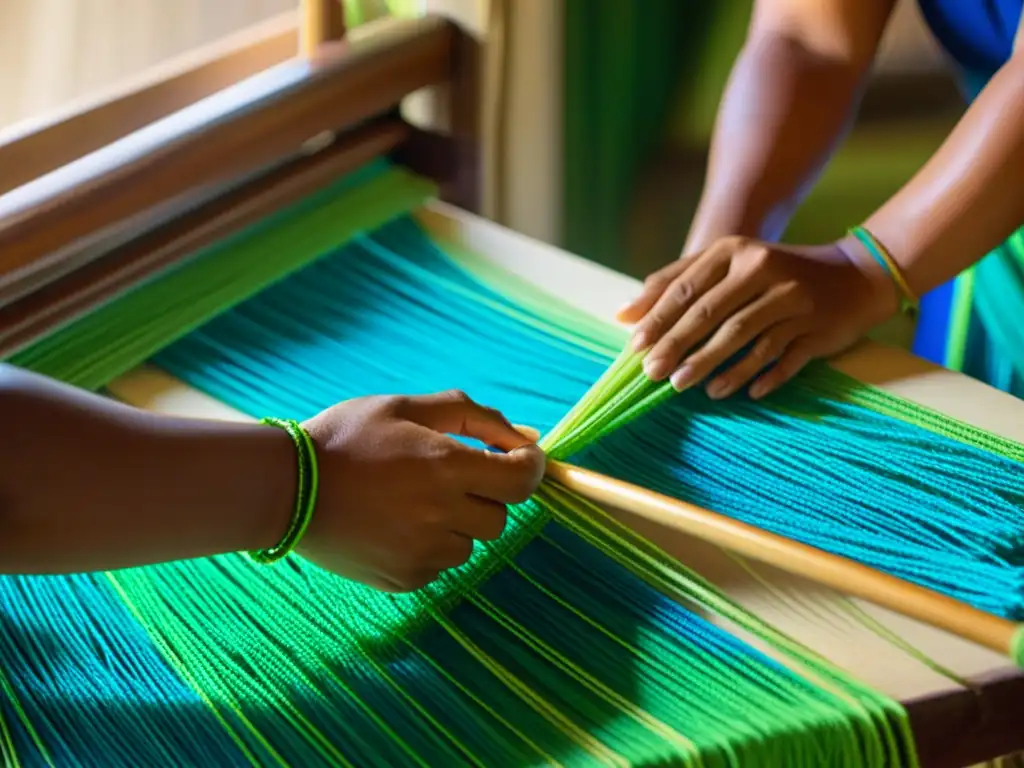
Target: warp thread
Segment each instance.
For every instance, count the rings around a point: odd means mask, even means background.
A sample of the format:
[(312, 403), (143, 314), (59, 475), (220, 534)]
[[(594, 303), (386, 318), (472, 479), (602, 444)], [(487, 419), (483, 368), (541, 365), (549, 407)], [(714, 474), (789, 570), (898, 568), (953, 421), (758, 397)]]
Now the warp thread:
[[(78, 638), (10, 635), (0, 642), (4, 676), (0, 736), (5, 755), (37, 755), (40, 763), (173, 764), (219, 755), (217, 764), (392, 765), (570, 763), (746, 765), (913, 764), (913, 743), (901, 710), (731, 603), (709, 584), (572, 496), (547, 486), (537, 499), (512, 511), (511, 533), (495, 546), (482, 547), (469, 567), (418, 595), (393, 597), (368, 592), (293, 559), (267, 577), (236, 556), (76, 579), (4, 579), (0, 597), (25, 626), (75, 628)], [(95, 388), (192, 328), (196, 329), (153, 360), (182, 379), (249, 413), (287, 413), (301, 419), (338, 400), (370, 392), (431, 391), (457, 385), (520, 421), (551, 430), (604, 372), (622, 343), (621, 335), (514, 281), (492, 288), (493, 269), (433, 243), (407, 218), (376, 228), (423, 193), (414, 183), (378, 166), (361, 179), (362, 187), (394, 183), (371, 210), (337, 221), (345, 191), (284, 215), (253, 237), (242, 237), (172, 277), (174, 287), (141, 291), (19, 356), (21, 362)], [(565, 430), (563, 449), (594, 466), (776, 530), (790, 525), (864, 560), (1013, 614), (1022, 598), (1011, 513), (1021, 507), (1011, 451), (995, 452), (820, 393), (845, 384), (819, 369), (789, 396), (764, 406), (712, 404), (697, 393), (675, 399), (592, 446), (585, 420)], [(727, 617), (766, 641), (788, 664), (768, 659), (694, 612)], [(352, 234), (374, 230), (211, 321), (218, 311), (269, 284)], [(238, 285), (245, 268), (292, 248), (258, 284)], [(868, 478), (885, 488), (884, 498), (863, 514), (857, 495)], [(896, 466), (882, 469), (870, 447), (881, 438)], [(909, 568), (921, 552), (942, 559), (934, 572)], [(954, 483), (965, 472), (984, 479), (984, 493)], [(833, 509), (809, 503), (828, 479)], [(130, 328), (130, 345), (119, 353), (109, 343)], [(959, 494), (962, 526), (950, 518), (950, 500)], [(721, 437), (762, 451), (730, 451)]]

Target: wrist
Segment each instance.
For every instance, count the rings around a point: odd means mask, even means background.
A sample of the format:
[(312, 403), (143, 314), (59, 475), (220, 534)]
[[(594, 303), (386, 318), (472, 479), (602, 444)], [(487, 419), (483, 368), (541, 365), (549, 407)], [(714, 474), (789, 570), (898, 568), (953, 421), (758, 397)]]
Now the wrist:
[(295, 444), (283, 429), (260, 425), (251, 427), (251, 433), (232, 458), (240, 468), (245, 467), (245, 483), (249, 486), (240, 496), (242, 503), (238, 512), (240, 529), (237, 543), (232, 545), (231, 551), (257, 551), (273, 547), (279, 543), (286, 532), (294, 513), (298, 483), (298, 465)]
[(765, 239), (765, 217), (755, 211), (749, 206), (743, 206), (732, 200), (720, 203), (709, 200), (702, 200), (690, 228), (683, 252), (684, 256), (705, 250), (723, 237), (739, 236), (757, 239)]
[(294, 449), (288, 436), (279, 430), (252, 424), (150, 418), (148, 414), (134, 422), (128, 438), (136, 445), (130, 450), (144, 461), (135, 481), (143, 489), (136, 492), (140, 498), (158, 498), (150, 516), (139, 516), (136, 509), (131, 519), (135, 528), (129, 538), (149, 542), (147, 548), (154, 554), (143, 557), (143, 562), (157, 562), (219, 555), (273, 545), (287, 528), (294, 503), (297, 470)]
[(903, 297), (899, 287), (887, 270), (872, 255), (862, 242), (851, 233), (833, 244), (850, 265), (855, 268), (864, 280), (867, 287), (866, 294), (866, 310), (875, 325), (887, 320), (900, 312)]
[(249, 556), (258, 563), (267, 565), (280, 561), (295, 551), (303, 538), (311, 522), (318, 498), (319, 476), (316, 448), (311, 436), (302, 425), (293, 420), (269, 417), (262, 419), (261, 423), (281, 431), (289, 437), (293, 449), (295, 468), (295, 479), (291, 514), (286, 527), (273, 544), (249, 550)]

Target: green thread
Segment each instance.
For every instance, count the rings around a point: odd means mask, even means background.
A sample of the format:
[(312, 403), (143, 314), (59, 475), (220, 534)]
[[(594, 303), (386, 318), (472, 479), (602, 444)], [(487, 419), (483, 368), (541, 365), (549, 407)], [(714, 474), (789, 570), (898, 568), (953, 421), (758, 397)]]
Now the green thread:
[(1024, 669), (1024, 624), (1020, 624), (1017, 628), (1011, 640), (1010, 657), (1019, 669)]
[[(207, 707), (235, 745), (254, 768), (260, 765), (260, 762), (236, 731), (228, 722), (207, 694), (204, 688), (161, 634), (152, 630), (150, 624), (133, 599), (126, 592), (114, 574), (107, 572), (106, 577), (126, 607), (140, 624), (146, 628), (158, 650), (174, 671), (181, 676), (196, 693)], [(287, 765), (281, 756), (276, 753), (271, 746), (235, 706), (235, 713), (274, 758), (281, 767)]]
[[(239, 555), (125, 572), (109, 579), (170, 664), (193, 687), (249, 759), (258, 763), (230, 720), (236, 718), (276, 763), (287, 764), (281, 754), (302, 754), (330, 765), (388, 765), (389, 755), (370, 752), (372, 741), (355, 723), (357, 714), (391, 741), (395, 756), (425, 764), (445, 764), (457, 751), (474, 762), (488, 759), (454, 730), (441, 701), (403, 687), (401, 668), (410, 655), (427, 659), (462, 697), (453, 717), (501, 724), (546, 763), (579, 764), (587, 756), (614, 764), (682, 762), (686, 764), (914, 764), (913, 739), (902, 708), (743, 609), (708, 582), (586, 501), (546, 482), (537, 497), (511, 511), (512, 536), (484, 548), (467, 569), (445, 578), (439, 588), (390, 603), (405, 624), (382, 619), (383, 602), (295, 557), (268, 573)], [(565, 599), (533, 570), (510, 563), (532, 540), (558, 549), (570, 561), (575, 555), (555, 539), (564, 530), (661, 593), (728, 620), (770, 646), (796, 674), (791, 680), (752, 657), (725, 660), (685, 636), (670, 648), (651, 626), (630, 627), (636, 638), (592, 619), (582, 599)], [(62, 361), (56, 347), (25, 351), (25, 357), (91, 385), (144, 351), (176, 337), (175, 322), (201, 324), (216, 304), (175, 297), (154, 285), (138, 295), (158, 298), (149, 311), (172, 310), (164, 327), (148, 318), (142, 299), (112, 305), (107, 326), (76, 323), (61, 332), (73, 351)], [(552, 456), (569, 456), (659, 405), (673, 392), (644, 378), (638, 356), (625, 351), (543, 441)], [(627, 696), (585, 666), (599, 661), (558, 650), (543, 626), (525, 625), (488, 591), (509, 574), (522, 576), (522, 584), (621, 649), (644, 673)], [(457, 610), (479, 607), (491, 628), (566, 674), (570, 682), (539, 693), (545, 681), (517, 667), (522, 657), (503, 664), (461, 624)], [(611, 356), (622, 347), (620, 329), (585, 320), (552, 300), (566, 342), (581, 356)], [(329, 239), (284, 222), (296, 243), (286, 243), (266, 229), (261, 242), (219, 254), (231, 264), (253, 263), (253, 251), (293, 245), (292, 264), (304, 263), (329, 249)], [(487, 300), (488, 308), (537, 331), (543, 328), (544, 299), (523, 283), (515, 289), (518, 308)], [(488, 676), (485, 689), (478, 679), (453, 680), (437, 637), (450, 637)], [(873, 401), (862, 386), (845, 394), (957, 432), (929, 414), (902, 407), (897, 399)], [(144, 330), (127, 323), (130, 352), (122, 355), (111, 347), (93, 354), (89, 346), (116, 338), (117, 320), (141, 321)], [(527, 735), (528, 717), (515, 706), (504, 709), (476, 690), (501, 690), (544, 721)], [(282, 745), (261, 731), (261, 710), (273, 711)], [(258, 288), (254, 282), (219, 295), (230, 304)], [(817, 383), (811, 373), (804, 382), (842, 391), (842, 379), (827, 374)], [(730, 721), (720, 719), (715, 703), (742, 708), (743, 716)], [(608, 710), (620, 714), (609, 723), (592, 723), (592, 715)], [(555, 745), (568, 739), (578, 750), (564, 758)], [(369, 219), (395, 207), (381, 198), (378, 212), (361, 211)], [(389, 696), (412, 707), (387, 713)], [(564, 698), (566, 691), (586, 692), (582, 702)], [(1014, 654), (1019, 658), (1024, 640), (1017, 632)], [(182, 268), (195, 278), (205, 272)], [(696, 754), (679, 746), (697, 744)]]
[(412, 643), (408, 643), (410, 649), (428, 664), (437, 673), (475, 705), (483, 710), (497, 722), (510, 731), (526, 745), (539, 757), (543, 759), (544, 765), (553, 767), (562, 765), (555, 758), (532, 740), (520, 729), (484, 700), (468, 689), (465, 683), (452, 676), (443, 666)]
[[(540, 495), (551, 500), (557, 522), (677, 601), (694, 604), (728, 620), (760, 639), (785, 657), (792, 668), (805, 679), (816, 685), (824, 699), (810, 700), (803, 705), (810, 711), (822, 707), (821, 714), (839, 705), (850, 719), (846, 726), (862, 731), (863, 737), (850, 735), (850, 755), (858, 754), (857, 741), (877, 733), (883, 739), (875, 744), (875, 759), (899, 765), (916, 765), (913, 741), (905, 711), (898, 703), (860, 683), (816, 653), (756, 617), (697, 574), (687, 568), (598, 507), (553, 484), (545, 484)], [(713, 663), (713, 659), (702, 659), (702, 663)]]
[(262, 424), (285, 431), (293, 441), (297, 456), (297, 472), (296, 497), (293, 512), (287, 528), (280, 541), (272, 547), (248, 553), (254, 562), (265, 565), (272, 564), (290, 555), (301, 541), (313, 517), (318, 497), (319, 479), (318, 465), (315, 446), (308, 432), (297, 421), (267, 417), (261, 420)]
[(954, 295), (944, 357), (946, 366), (953, 370), (963, 371), (966, 355), (974, 297), (975, 275), (975, 269), (971, 267), (964, 271), (956, 280), (954, 287)]
[(786, 387), (796, 392), (816, 393), (837, 401), (859, 406), (914, 425), (940, 435), (1019, 463), (1024, 463), (1024, 444), (989, 432), (925, 406), (899, 397), (882, 389), (865, 384), (823, 363), (817, 363), (808, 367), (803, 375)]
[(374, 162), (345, 177), (330, 188), (264, 220), (257, 225), (205, 249), (193, 257), (10, 356), (7, 362), (93, 392), (147, 361), (153, 355), (226, 311), (367, 231), (371, 231), (428, 200), (437, 189), (433, 184), (402, 170)]
[[(936, 661), (921, 650), (914, 646), (862, 608), (850, 598), (836, 592), (830, 599), (853, 620), (870, 631), (881, 639), (899, 649), (936, 673), (943, 676), (964, 688), (973, 689), (972, 683)], [(782, 600), (787, 599), (776, 586), (762, 576), (758, 569), (746, 557), (722, 549), (723, 553), (740, 567), (765, 590)]]
[(555, 706), (525, 684), (514, 674), (491, 658), (470, 639), (444, 613), (436, 613), (434, 618), (450, 635), (496, 677), (501, 680), (529, 707), (560, 729), (568, 736), (574, 740), (579, 748), (605, 764), (621, 766), (627, 768), (630, 764), (628, 760), (602, 744), (584, 729), (575, 724)]
[[(0, 668), (0, 688), (7, 697), (19, 720), (28, 733), (32, 742), (38, 750), (40, 756), (50, 768), (55, 768), (55, 764), (50, 753), (38, 732), (27, 715), (14, 689), (2, 668)], [(11, 755), (17, 760), (13, 742), (8, 731), (7, 726), (0, 712), (0, 725), (5, 736), (5, 742), (9, 743)]]

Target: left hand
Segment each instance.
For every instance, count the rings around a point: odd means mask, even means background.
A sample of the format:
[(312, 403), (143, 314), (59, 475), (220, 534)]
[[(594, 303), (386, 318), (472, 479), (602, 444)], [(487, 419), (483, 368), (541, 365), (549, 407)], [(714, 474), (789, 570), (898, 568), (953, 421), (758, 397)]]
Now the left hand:
[(802, 247), (775, 245), (740, 237), (722, 238), (707, 250), (685, 257), (648, 277), (640, 296), (620, 311), (619, 320), (636, 325), (632, 344), (637, 351), (648, 350), (644, 370), (654, 381), (668, 378), (679, 391), (703, 381), (736, 354), (752, 344), (746, 356), (707, 383), (707, 393), (715, 399), (728, 397), (756, 377), (749, 394), (758, 399), (779, 388), (813, 359), (839, 353), (899, 309), (898, 294), (888, 275), (854, 244)]

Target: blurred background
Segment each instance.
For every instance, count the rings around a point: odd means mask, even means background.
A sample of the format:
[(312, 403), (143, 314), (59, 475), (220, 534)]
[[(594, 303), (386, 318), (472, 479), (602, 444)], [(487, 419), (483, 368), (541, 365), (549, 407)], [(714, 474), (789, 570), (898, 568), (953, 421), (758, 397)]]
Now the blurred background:
[[(698, 196), (716, 103), (745, 32), (752, 0), (344, 0), (351, 28), (387, 14), (449, 13), (498, 51), (504, 85), (495, 177), (484, 213), (504, 224), (637, 277), (677, 256)], [(0, 140), (50, 115), (96, 99), (229, 39), (294, 16), (298, 0), (1, 0), (0, 5)], [(854, 132), (794, 222), (786, 238), (810, 243), (839, 235), (899, 187), (935, 148), (963, 108), (935, 44), (923, 27), (913, 0), (903, 0), (891, 23), (880, 60)]]

